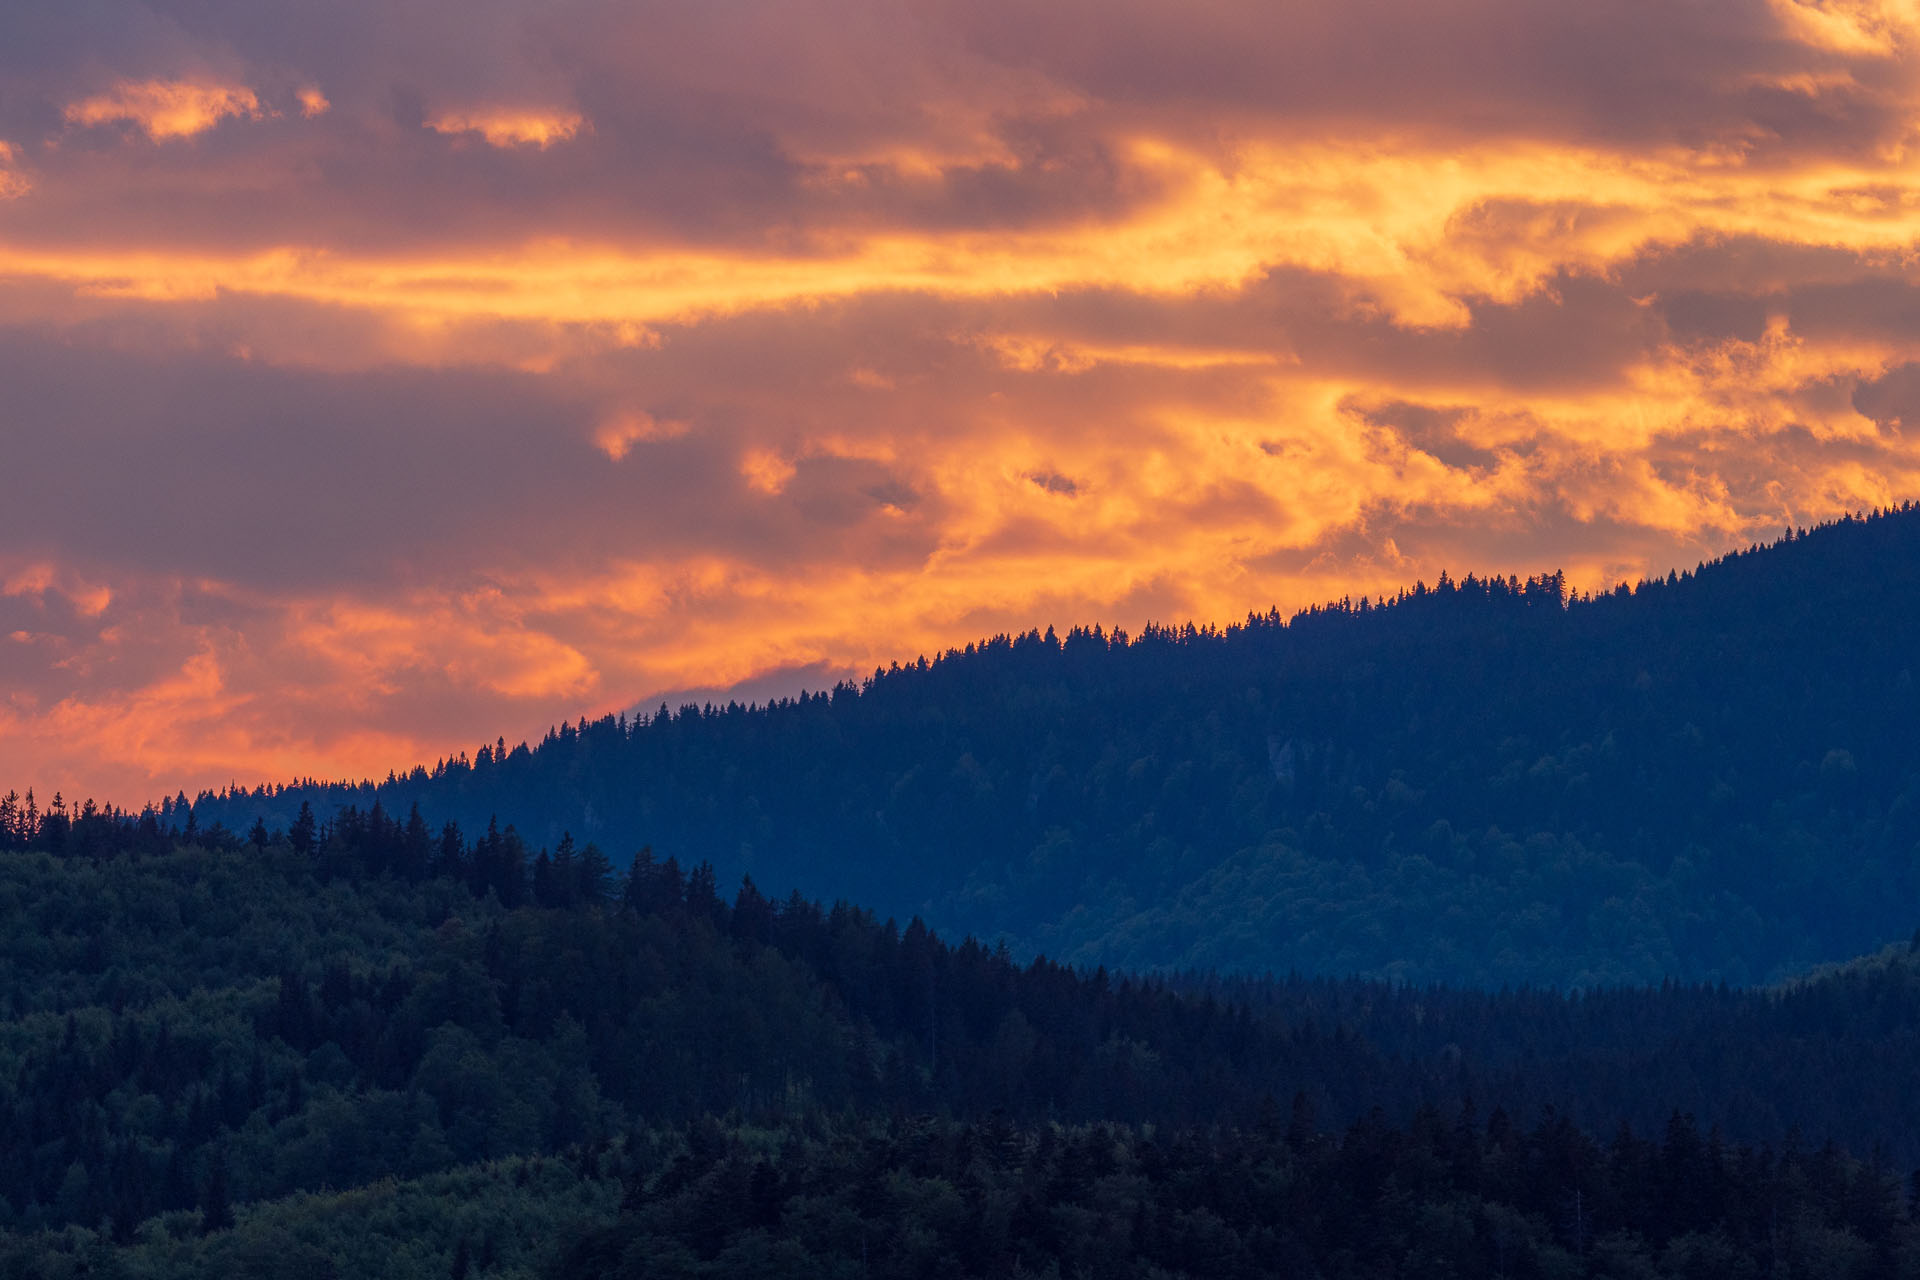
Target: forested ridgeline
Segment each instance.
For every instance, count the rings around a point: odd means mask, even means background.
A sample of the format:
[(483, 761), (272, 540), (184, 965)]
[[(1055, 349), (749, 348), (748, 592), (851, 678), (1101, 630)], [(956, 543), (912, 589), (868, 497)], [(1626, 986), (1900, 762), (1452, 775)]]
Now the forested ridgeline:
[(774, 706), (685, 708), (562, 726), (535, 747), (496, 745), (372, 785), (300, 785), (176, 798), (158, 814), (159, 826), (287, 827), (305, 802), (323, 822), (350, 803), (481, 827), (494, 813), (549, 846), (566, 830), (622, 851), (638, 848), (834, 898), (1081, 963), (1123, 967), (1356, 974), (1477, 984), (1603, 985), (1680, 978), (1759, 984), (1906, 937), (1920, 893), (1920, 705), (1912, 637), (1920, 632), (1920, 510), (1911, 506), (1823, 527), (1634, 588), (1569, 599), (1562, 577), (1448, 579), (1383, 602), (1353, 601), (1228, 627), (1004, 636)]
[[(686, 1142), (687, 1125), (722, 1116), (729, 1130), (860, 1127), (885, 1116), (935, 1115), (943, 1125), (1005, 1125), (1036, 1145), (1058, 1124), (1116, 1123), (1147, 1134), (1253, 1132), (1296, 1110), (1337, 1135), (1357, 1121), (1386, 1132), (1473, 1107), (1493, 1130), (1533, 1127), (1548, 1107), (1591, 1134), (1663, 1134), (1677, 1110), (1728, 1140), (1813, 1147), (1829, 1136), (1883, 1160), (1875, 1178), (1920, 1162), (1920, 965), (1897, 953), (1773, 993), (1686, 986), (1593, 995), (1465, 993), (1324, 980), (1129, 979), (1036, 962), (795, 896), (771, 902), (749, 883), (724, 901), (709, 869), (642, 857), (621, 877), (590, 847), (532, 854), (509, 828), (469, 841), (450, 828), (427, 839), (422, 820), (347, 813), (298, 851), (290, 841), (203, 847), (102, 857), (38, 850), (0, 855), (0, 986), (7, 998), (0, 1048), (0, 1214), (17, 1257), (199, 1258), (254, 1206), (294, 1195), (275, 1223), (323, 1213), (327, 1192), (499, 1167), (519, 1157), (571, 1152), (579, 1194), (595, 1204), (608, 1170), (578, 1162)], [(445, 1222), (423, 1207), (415, 1229), (453, 1249)], [(645, 1176), (647, 1206), (677, 1196)]]

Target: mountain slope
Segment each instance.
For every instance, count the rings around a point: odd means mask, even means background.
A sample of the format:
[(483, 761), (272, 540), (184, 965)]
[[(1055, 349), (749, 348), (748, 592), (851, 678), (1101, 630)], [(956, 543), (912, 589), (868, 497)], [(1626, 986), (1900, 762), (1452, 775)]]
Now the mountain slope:
[[(1147, 1218), (1118, 1274), (1302, 1274), (1301, 1249), (1332, 1276), (1344, 1251), (1425, 1247), (1494, 1266), (1498, 1223), (1547, 1257), (1622, 1232), (1643, 1252), (1704, 1232), (1765, 1252), (1770, 1212), (1794, 1219), (1801, 1241), (1920, 1253), (1890, 1173), (1920, 1160), (1920, 956), (1899, 951), (1770, 991), (1675, 985), (1600, 993), (1467, 992), (1326, 979), (1161, 983), (1034, 963), (798, 898), (717, 900), (706, 876), (643, 863), (617, 887), (577, 874), (563, 893), (526, 871), (489, 878), (379, 867), (339, 836), (305, 855), (287, 846), (88, 854), (0, 853), (0, 974), (0, 1275), (450, 1275), (465, 1240), (474, 1274), (529, 1274), (578, 1243), (556, 1274), (817, 1274), (802, 1264), (746, 1269), (755, 1250), (852, 1260), (870, 1242), (879, 1274), (924, 1274), (911, 1259), (927, 1249), (968, 1255), (966, 1274), (1014, 1275), (1003, 1255), (1086, 1260), (1120, 1219)], [(1265, 1260), (1234, 1269), (1183, 1262), (1189, 1230)], [(1284, 1185), (1301, 1189), (1282, 1253), (1260, 1229)], [(1593, 1229), (1569, 1231), (1562, 1200), (1587, 1196)], [(1481, 1222), (1463, 1236), (1433, 1232), (1434, 1212)], [(459, 849), (458, 866), (482, 867), (488, 837)], [(1863, 1166), (1822, 1145), (1829, 1137), (1878, 1158)], [(1671, 1265), (1656, 1274), (1736, 1274)]]
[(350, 803), (482, 826), (492, 814), (545, 844), (568, 832), (624, 855), (641, 846), (780, 889), (841, 898), (1087, 964), (1363, 973), (1417, 980), (1591, 984), (1679, 977), (1758, 983), (1904, 938), (1920, 888), (1920, 689), (1920, 510), (1849, 519), (1637, 588), (1568, 602), (1559, 578), (1450, 581), (1394, 599), (1258, 617), (1232, 628), (1002, 637), (820, 694), (757, 708), (707, 708), (563, 727), (536, 747), (481, 753), (374, 784), (204, 796), (192, 807), (198, 823), (286, 825), (304, 800), (323, 817)]

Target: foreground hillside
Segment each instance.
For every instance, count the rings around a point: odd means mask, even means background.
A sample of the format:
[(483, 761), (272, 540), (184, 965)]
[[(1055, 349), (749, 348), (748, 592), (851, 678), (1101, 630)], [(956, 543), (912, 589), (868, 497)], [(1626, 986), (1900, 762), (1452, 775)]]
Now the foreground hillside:
[(1004, 637), (774, 707), (665, 710), (650, 718), (565, 726), (535, 748), (493, 749), (374, 785), (204, 796), (192, 809), (199, 825), (286, 827), (306, 802), (323, 821), (347, 803), (481, 826), (494, 814), (548, 845), (568, 831), (623, 854), (637, 848), (876, 908), (1091, 965), (1371, 974), (1420, 981), (1585, 985), (1678, 978), (1761, 983), (1905, 938), (1920, 891), (1920, 695), (1912, 637), (1920, 632), (1920, 508), (1835, 524), (1635, 589), (1568, 601), (1560, 581), (1448, 580), (1382, 605), (1361, 601), (1225, 629)]
[(1410, 990), (1354, 981), (1154, 983), (1071, 971), (794, 897), (772, 903), (747, 884), (725, 902), (705, 869), (647, 862), (614, 879), (590, 850), (529, 853), (512, 832), (443, 833), (422, 864), (397, 855), (420, 826), (357, 816), (304, 853), (284, 844), (83, 854), (37, 850), (0, 855), (0, 1151), (0, 1275), (1019, 1275), (1433, 1274), (1441, 1260), (1460, 1274), (1726, 1275), (1713, 1259), (1818, 1258), (1832, 1275), (1881, 1274), (1917, 1247), (1896, 1172), (1920, 1161), (1920, 960), (1900, 950), (1771, 992), (1681, 986), (1581, 995)]

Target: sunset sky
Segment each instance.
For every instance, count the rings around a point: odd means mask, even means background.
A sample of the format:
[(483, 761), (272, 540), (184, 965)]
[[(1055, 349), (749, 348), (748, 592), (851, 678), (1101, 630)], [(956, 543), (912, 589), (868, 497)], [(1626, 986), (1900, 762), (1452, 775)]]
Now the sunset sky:
[(1683, 565), (1843, 512), (1920, 497), (1920, 151), (1920, 7), (1911, 0), (1327, 0), (907, 0), (543, 1), (90, 0), (0, 7), (0, 783), (138, 804), (181, 787), (371, 774), (695, 688), (789, 692), (1006, 629), (1232, 618), (1461, 572), (1564, 570), (1586, 589)]

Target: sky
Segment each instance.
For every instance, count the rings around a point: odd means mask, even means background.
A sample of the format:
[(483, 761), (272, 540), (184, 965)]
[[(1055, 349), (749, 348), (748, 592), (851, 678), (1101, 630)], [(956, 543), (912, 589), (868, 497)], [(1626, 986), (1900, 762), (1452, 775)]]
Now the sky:
[(0, 783), (127, 804), (231, 782), (367, 776), (694, 690), (796, 691), (1006, 630), (1236, 618), (1466, 573), (1562, 570), (1587, 590), (1683, 566), (1830, 516), (1920, 497), (1920, 258), (1920, 12), (1914, 0), (1340, 0), (947, 0), (652, 3), (647, 0), (81, 0), (0, 6)]

